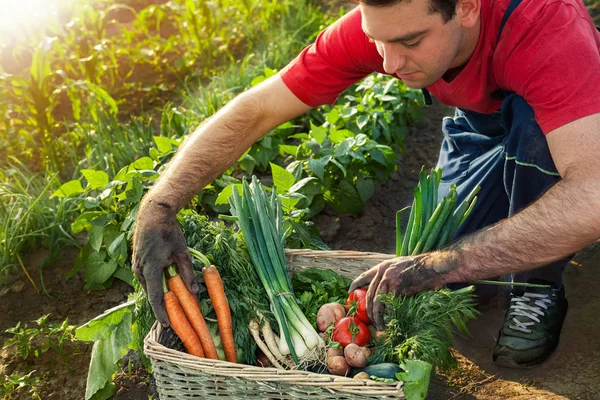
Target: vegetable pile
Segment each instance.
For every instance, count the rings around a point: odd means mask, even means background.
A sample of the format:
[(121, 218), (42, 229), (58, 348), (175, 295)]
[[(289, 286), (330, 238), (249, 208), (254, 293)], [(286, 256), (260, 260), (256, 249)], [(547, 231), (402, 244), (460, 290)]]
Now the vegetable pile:
[[(404, 393), (408, 399), (421, 398), (426, 394), (432, 368), (449, 369), (456, 363), (451, 350), (453, 329), (467, 334), (466, 321), (476, 315), (471, 287), (457, 291), (443, 290), (425, 292), (413, 297), (384, 295), (382, 299), (387, 308), (385, 331), (375, 331), (366, 311), (366, 287), (347, 293), (351, 281), (330, 270), (312, 268), (290, 276), (284, 252), (283, 214), (281, 201), (274, 188), (270, 194), (254, 176), (251, 183), (243, 181), (240, 194), (235, 186), (229, 199), (237, 230), (188, 210), (179, 213), (178, 218), (189, 247), (200, 288), (196, 296), (190, 293), (173, 266), (166, 270), (163, 286), (165, 303), (172, 328), (163, 331), (161, 342), (173, 348), (184, 349), (195, 356), (281, 369), (299, 369), (391, 383), (402, 380)], [(441, 172), (434, 169), (428, 177), (422, 170), (404, 240), (397, 234), (399, 254), (414, 254), (446, 244), (474, 207), (476, 190), (455, 210), (457, 195), (455, 186), (435, 207)], [(123, 319), (121, 328), (133, 333), (133, 343), (123, 343), (124, 347), (142, 349), (144, 339), (155, 320), (144, 292), (137, 283), (132, 325), (126, 327), (128, 319)]]

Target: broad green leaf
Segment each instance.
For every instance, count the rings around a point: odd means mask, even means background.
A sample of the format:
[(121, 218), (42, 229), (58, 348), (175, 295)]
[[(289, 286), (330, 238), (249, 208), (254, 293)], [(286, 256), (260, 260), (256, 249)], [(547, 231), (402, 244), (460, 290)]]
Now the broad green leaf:
[(108, 247), (108, 251), (109, 255), (113, 256), (119, 249), (121, 245), (125, 240), (125, 233), (121, 233), (120, 235), (116, 237), (113, 241)]
[(130, 300), (105, 311), (100, 315), (87, 322), (76, 329), (76, 336), (78, 340), (88, 342), (95, 341), (109, 336), (112, 328), (113, 327), (121, 322), (126, 314), (132, 312), (135, 306), (135, 300)]
[(132, 312), (128, 311), (117, 325), (113, 325), (109, 336), (96, 341), (93, 348), (91, 357), (85, 397), (88, 400), (97, 392), (104, 389), (107, 383), (113, 380), (113, 376), (117, 370), (117, 364), (132, 346), (133, 339), (132, 326)]
[(349, 130), (345, 129), (336, 130), (332, 130), (329, 135), (331, 142), (335, 143), (339, 143), (350, 137), (354, 136), (353, 132)]
[(229, 204), (228, 200), (229, 198), (233, 192), (233, 187), (237, 187), (238, 192), (241, 193), (242, 189), (242, 184), (230, 184), (223, 189), (216, 198), (215, 203), (216, 204), (222, 205)]
[(404, 394), (407, 400), (422, 400), (426, 398), (430, 382), (431, 373), (432, 369), (432, 365), (426, 362), (418, 360), (412, 360), (406, 359), (401, 366), (406, 372), (401, 372), (396, 375), (398, 379), (403, 381)]
[(85, 230), (89, 229), (92, 225), (90, 222), (104, 213), (100, 211), (89, 211), (83, 213), (79, 215), (75, 221), (71, 225), (71, 229), (74, 234), (78, 234)]
[(107, 173), (103, 171), (100, 171), (88, 169), (85, 169), (81, 171), (84, 176), (88, 182), (90, 188), (95, 189), (102, 189), (108, 184), (109, 178)]
[(171, 151), (173, 147), (171, 142), (169, 138), (162, 136), (153, 136), (154, 141), (156, 144), (157, 148), (160, 153), (167, 153)]
[(317, 143), (322, 144), (325, 140), (327, 136), (327, 129), (314, 125), (312, 121), (310, 123), (311, 128), (310, 135), (313, 139), (314, 138)]
[(88, 258), (87, 264), (85, 266), (85, 281), (93, 285), (96, 284), (101, 284), (105, 282), (110, 278), (117, 268), (117, 264), (115, 260), (105, 261), (105, 252), (101, 251), (102, 252), (92, 252)]
[(358, 128), (362, 130), (367, 123), (368, 123), (370, 116), (369, 114), (364, 114), (360, 116), (359, 116), (357, 120), (357, 124)]
[(364, 146), (367, 142), (368, 141), (368, 137), (364, 134), (358, 134), (355, 138), (356, 142), (355, 145), (360, 147)]
[(322, 181), (324, 180), (325, 169), (326, 163), (323, 159), (310, 159), (307, 163), (308, 169)]
[(387, 166), (386, 159), (384, 154), (382, 150), (375, 148), (377, 149), (372, 149), (370, 152), (371, 158), (372, 158), (377, 162), (384, 166)]
[(365, 176), (359, 176), (356, 183), (356, 187), (361, 199), (364, 204), (374, 195), (374, 183), (373, 179), (364, 177)]
[(89, 196), (84, 199), (84, 207), (87, 209), (91, 209), (99, 207), (101, 203), (101, 199), (99, 197), (95, 197)]
[(344, 177), (346, 177), (347, 173), (347, 169), (339, 162), (335, 159), (332, 159), (331, 162), (337, 166), (342, 172)]
[(76, 195), (85, 192), (79, 180), (72, 180), (63, 184), (56, 192), (51, 195), (51, 197), (68, 197)]
[(296, 156), (299, 146), (287, 145), (279, 145), (279, 149), (284, 152), (289, 154), (293, 156)]
[(284, 210), (289, 210), (293, 209), (298, 202), (306, 197), (302, 195), (297, 193), (295, 193), (288, 196), (289, 195), (279, 195), (279, 197), (282, 203)]
[(339, 112), (337, 108), (333, 108), (330, 112), (326, 114), (326, 119), (329, 124), (333, 125), (338, 121), (340, 117)]
[(362, 212), (364, 206), (356, 189), (351, 183), (346, 180), (341, 180), (338, 187), (332, 189), (324, 194), (325, 200), (330, 203), (331, 207), (338, 212), (356, 214)]
[(284, 168), (272, 163), (270, 163), (272, 173), (273, 181), (273, 185), (278, 189), (276, 190), (280, 193), (286, 192), (294, 185), (295, 181), (293, 174), (288, 171)]
[(133, 273), (130, 268), (124, 267), (118, 267), (113, 276), (119, 279), (132, 286), (133, 286), (133, 280), (134, 278)]
[(88, 400), (107, 400), (111, 398), (116, 392), (116, 384), (113, 382), (108, 381), (106, 384), (102, 389), (100, 389), (89, 398)]
[(298, 191), (302, 188), (308, 183), (312, 181), (317, 180), (317, 178), (313, 177), (306, 177), (295, 183), (289, 190), (290, 193), (294, 193)]
[(341, 117), (347, 119), (357, 114), (358, 112), (357, 108), (355, 107), (347, 107), (342, 110)]
[(96, 251), (99, 251), (102, 245), (102, 242), (104, 230), (104, 226), (100, 226), (92, 225), (88, 232), (88, 242), (92, 249)]
[(131, 165), (134, 169), (141, 170), (150, 170), (154, 168), (154, 161), (149, 157), (145, 156), (140, 158), (132, 163)]
[(139, 178), (135, 177), (128, 183), (125, 191), (125, 195), (128, 201), (132, 204), (138, 204), (141, 199), (143, 195), (144, 187), (142, 182)]
[(156, 147), (152, 147), (149, 151), (149, 155), (153, 160), (158, 161), (160, 157), (160, 154)]

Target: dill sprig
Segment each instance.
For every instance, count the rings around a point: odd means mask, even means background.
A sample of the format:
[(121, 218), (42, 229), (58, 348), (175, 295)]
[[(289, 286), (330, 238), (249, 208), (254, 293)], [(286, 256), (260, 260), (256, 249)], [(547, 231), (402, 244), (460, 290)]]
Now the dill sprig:
[(446, 288), (432, 291), (425, 291), (410, 297), (387, 294), (381, 296), (381, 300), (388, 307), (385, 318), (386, 326), (386, 336), (382, 339), (376, 340), (372, 358), (369, 363), (392, 362), (402, 364), (405, 359), (416, 359), (428, 362), (442, 370), (447, 370), (457, 365), (451, 350), (453, 341), (453, 332), (457, 331), (471, 337), (465, 324), (469, 320), (475, 318), (478, 313), (474, 296), (474, 287), (470, 286), (459, 290), (453, 291)]

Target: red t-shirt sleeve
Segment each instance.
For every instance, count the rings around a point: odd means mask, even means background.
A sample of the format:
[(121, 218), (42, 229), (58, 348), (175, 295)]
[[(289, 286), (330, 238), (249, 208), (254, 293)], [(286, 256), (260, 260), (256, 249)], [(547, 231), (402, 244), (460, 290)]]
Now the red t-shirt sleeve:
[(361, 15), (357, 7), (326, 29), (317, 38), (315, 42), (306, 48), (288, 65), (281, 71), (280, 75), (286, 85), (301, 101), (310, 106), (314, 107), (324, 104), (333, 104), (341, 93), (349, 86), (375, 71), (382, 72), (382, 58), (377, 52), (375, 45), (369, 42), (361, 27)]
[(577, 119), (600, 112), (600, 36), (596, 31), (585, 9), (567, 1), (531, 2), (531, 8), (540, 7), (540, 3), (544, 3), (544, 11), (524, 9), (517, 19), (507, 22), (496, 51), (494, 73), (500, 86), (523, 96), (534, 110), (536, 120), (545, 134)]

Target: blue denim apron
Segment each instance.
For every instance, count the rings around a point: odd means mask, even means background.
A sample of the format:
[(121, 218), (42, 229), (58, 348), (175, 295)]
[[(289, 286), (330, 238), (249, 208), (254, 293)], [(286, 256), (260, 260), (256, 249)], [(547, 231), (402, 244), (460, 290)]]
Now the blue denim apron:
[[(457, 233), (455, 239), (495, 223), (518, 212), (537, 199), (561, 178), (552, 159), (546, 139), (535, 119), (533, 109), (522, 97), (514, 93), (500, 93), (504, 98), (500, 111), (490, 114), (483, 114), (468, 110), (457, 108), (454, 117), (446, 117), (443, 122), (442, 129), (444, 137), (437, 166), (444, 169), (439, 191), (440, 198), (448, 193), (451, 184), (456, 184), (459, 192), (459, 202), (471, 192), (477, 185), (481, 186), (476, 207)], [(506, 281), (525, 282), (533, 278), (542, 279), (557, 287), (562, 286), (562, 272), (570, 257), (536, 269), (506, 277)], [(498, 40), (505, 23), (514, 9), (520, 4), (521, 0), (512, 0), (503, 18), (498, 35)]]

